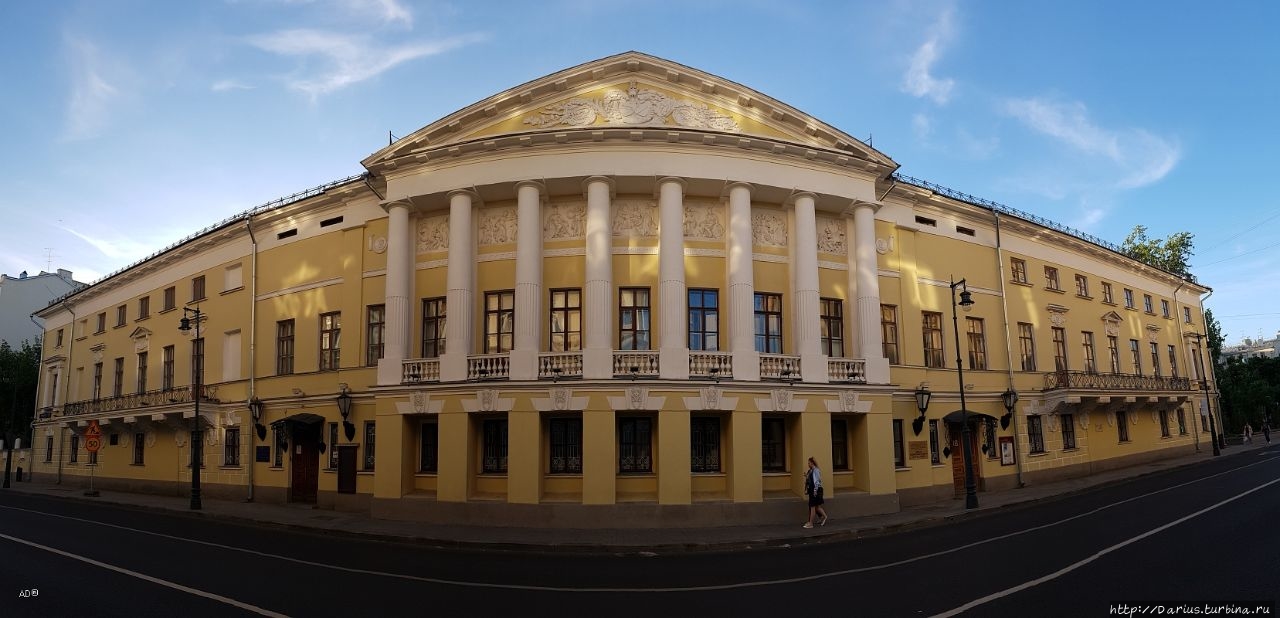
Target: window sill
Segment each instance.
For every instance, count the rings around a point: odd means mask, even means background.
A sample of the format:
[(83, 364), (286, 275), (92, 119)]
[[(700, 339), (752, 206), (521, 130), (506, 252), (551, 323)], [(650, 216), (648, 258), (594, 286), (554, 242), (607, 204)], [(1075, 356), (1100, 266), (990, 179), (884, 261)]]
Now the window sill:
[(1065, 290), (1058, 288), (1052, 288), (1045, 286), (1044, 291), (1052, 292), (1059, 294), (1065, 294)]
[(358, 470), (357, 473), (358, 476), (373, 476), (375, 472), (373, 469), (368, 469), (366, 470)]
[(1116, 303), (1113, 301), (1111, 301), (1104, 300), (1100, 302), (1105, 305), (1112, 306), (1116, 306)]
[(1151, 311), (1144, 311), (1145, 314), (1153, 317), (1157, 315), (1155, 312)]
[(163, 314), (171, 312), (176, 310), (176, 307), (171, 307), (163, 309), (162, 309), (157, 312), (157, 314)]
[(773, 470), (771, 471), (762, 471), (762, 477), (785, 477), (790, 475), (790, 472)]
[(1074, 447), (1070, 448), (1064, 448), (1062, 452), (1065, 453), (1070, 453), (1075, 452), (1079, 450), (1078, 447)]
[(1033, 287), (1033, 285), (1025, 281), (1011, 280), (1010, 283), (1021, 286), (1028, 287)]
[(898, 466), (895, 467), (895, 472), (901, 472), (910, 471), (911, 469), (910, 467)]
[(419, 471), (414, 474), (415, 477), (420, 478), (434, 478), (438, 477), (438, 472), (432, 471)]
[(507, 479), (507, 473), (487, 472), (483, 472), (476, 475), (480, 478)]
[(1093, 300), (1093, 296), (1077, 294), (1076, 297), (1080, 299), (1087, 300)]
[(706, 478), (726, 478), (727, 474), (722, 471), (715, 471), (713, 472), (691, 472), (691, 476)]
[(94, 335), (98, 335), (103, 334), (106, 332), (104, 328), (103, 330), (98, 330), (92, 333)]
[(113, 327), (113, 330), (123, 328), (127, 326), (127, 323), (123, 324), (118, 324)]
[(281, 466), (277, 466), (273, 465), (268, 467), (268, 470), (283, 471), (285, 467)]
[(243, 466), (239, 465), (224, 465), (217, 468), (220, 470), (244, 470)]
[(1129, 311), (1137, 311), (1136, 307), (1128, 306), (1126, 306), (1125, 309)]
[(1028, 457), (1035, 458), (1044, 457), (1049, 455), (1050, 453), (1046, 451), (1040, 451), (1038, 452), (1032, 452), (1028, 453)]
[(135, 323), (140, 322), (146, 321), (150, 318), (149, 314), (145, 316), (141, 316), (135, 319)]
[(240, 291), (244, 289), (243, 285), (237, 287), (226, 290), (220, 292), (220, 296), (224, 296), (230, 294)]

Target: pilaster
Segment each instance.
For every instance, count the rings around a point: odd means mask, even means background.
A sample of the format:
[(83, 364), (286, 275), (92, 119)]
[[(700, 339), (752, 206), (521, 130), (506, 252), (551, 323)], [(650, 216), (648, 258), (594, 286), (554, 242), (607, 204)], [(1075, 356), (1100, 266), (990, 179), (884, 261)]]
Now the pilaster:
[(401, 383), (402, 362), (408, 354), (411, 329), (410, 324), (413, 311), (410, 300), (414, 295), (413, 264), (413, 230), (410, 220), (408, 203), (396, 202), (389, 205), (387, 260), (386, 275), (384, 279), (385, 291), (385, 316), (384, 355), (378, 362), (377, 379), (379, 385), (392, 385)]
[(440, 359), (441, 382), (464, 381), (467, 377), (467, 358), (473, 349), (472, 341), (473, 331), (472, 323), (474, 311), (473, 290), (475, 255), (473, 238), (472, 211), (474, 194), (468, 191), (454, 191), (449, 194), (450, 206), (450, 221), (449, 258), (447, 270), (447, 312), (445, 352)]
[(866, 362), (866, 378), (868, 383), (883, 384), (889, 382), (889, 368), (887, 359), (883, 355), (879, 321), (880, 301), (877, 254), (875, 246), (875, 204), (861, 202), (854, 205), (855, 242), (857, 282), (857, 306), (859, 325), (859, 340), (861, 347), (861, 356)]
[(542, 187), (540, 183), (525, 181), (517, 184), (517, 244), (515, 298), (515, 341), (510, 357), (510, 377), (514, 380), (533, 380), (538, 378), (538, 353), (541, 348), (542, 302), (542, 232), (541, 199)]
[(586, 241), (583, 335), (584, 379), (607, 379), (612, 377), (613, 292), (612, 275), (613, 258), (612, 252), (611, 198), (612, 182), (608, 177), (594, 176), (585, 180), (587, 203), (585, 230)]
[(685, 183), (682, 179), (668, 177), (659, 180), (659, 217), (660, 221), (659, 272), (660, 281), (659, 304), (659, 322), (660, 376), (664, 379), (687, 380), (689, 373), (689, 353), (687, 339), (687, 297), (685, 275), (684, 249), (683, 194)]
[(729, 202), (727, 278), (729, 290), (729, 306), (730, 348), (733, 358), (733, 372), (735, 380), (755, 381), (759, 379), (759, 355), (754, 346), (754, 275), (752, 258), (751, 201), (752, 186), (745, 183), (735, 183), (729, 186)]
[(793, 307), (797, 340), (796, 352), (801, 358), (801, 378), (806, 382), (828, 382), (826, 356), (821, 353), (821, 330), (815, 201), (815, 195), (811, 193), (800, 193), (793, 197), (795, 230), (794, 235), (794, 262), (795, 290)]

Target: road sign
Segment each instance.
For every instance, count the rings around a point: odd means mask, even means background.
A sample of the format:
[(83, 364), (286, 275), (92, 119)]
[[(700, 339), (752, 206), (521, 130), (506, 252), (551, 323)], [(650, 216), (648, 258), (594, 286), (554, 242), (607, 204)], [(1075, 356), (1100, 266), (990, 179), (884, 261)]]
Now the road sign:
[(90, 420), (88, 427), (86, 431), (86, 436), (99, 437), (103, 434), (97, 420)]
[(85, 442), (85, 450), (90, 453), (95, 453), (99, 451), (101, 447), (101, 436), (87, 435)]

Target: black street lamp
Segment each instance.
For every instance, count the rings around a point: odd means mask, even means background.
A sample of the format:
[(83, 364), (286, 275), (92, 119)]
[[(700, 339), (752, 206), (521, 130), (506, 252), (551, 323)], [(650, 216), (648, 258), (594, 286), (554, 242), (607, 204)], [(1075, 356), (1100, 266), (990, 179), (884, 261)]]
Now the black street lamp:
[(968, 419), (968, 412), (965, 397), (965, 386), (963, 376), (963, 365), (959, 337), (956, 293), (957, 287), (961, 288), (958, 305), (966, 312), (971, 311), (974, 302), (968, 289), (965, 278), (958, 281), (951, 280), (950, 286), (952, 301), (953, 330), (957, 357), (957, 371), (962, 417), (962, 449), (964, 460), (965, 486), (965, 509), (978, 509), (975, 478), (973, 467), (973, 450), (970, 443), (971, 435)]
[(179, 331), (186, 333), (192, 330), (191, 320), (187, 315), (193, 315), (195, 324), (195, 338), (193, 342), (193, 368), (194, 390), (193, 394), (194, 408), (194, 415), (191, 433), (192, 452), (191, 457), (191, 475), (190, 510), (202, 510), (200, 483), (202, 460), (202, 440), (200, 428), (200, 401), (202, 397), (203, 347), (197, 364), (194, 346), (203, 344), (200, 332), (200, 324), (204, 316), (198, 306), (195, 309), (183, 307), (184, 314), (180, 321)]
[(1199, 333), (1194, 333), (1200, 353), (1200, 374), (1201, 384), (1204, 392), (1206, 409), (1213, 448), (1213, 454), (1215, 457), (1221, 454), (1211, 402), (1205, 352), (1203, 344), (1202, 346), (1203, 335)]
[(1006, 414), (1001, 417), (1001, 429), (1007, 428), (1012, 417), (1014, 408), (1019, 398), (1018, 393), (1011, 388), (1004, 392), (1001, 396), (1002, 401), (1006, 410)]
[(914, 393), (915, 400), (920, 414), (917, 418), (912, 421), (912, 426), (914, 433), (918, 436), (922, 432), (926, 413), (931, 399), (931, 393), (927, 387), (922, 384)]

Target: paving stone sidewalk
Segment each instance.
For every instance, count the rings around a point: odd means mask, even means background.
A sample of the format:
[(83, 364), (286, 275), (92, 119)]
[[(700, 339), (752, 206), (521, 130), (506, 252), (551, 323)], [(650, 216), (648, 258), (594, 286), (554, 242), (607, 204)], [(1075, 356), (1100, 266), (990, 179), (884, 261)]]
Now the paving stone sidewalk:
[[(796, 498), (796, 521), (791, 524), (705, 528), (613, 529), (562, 529), (495, 527), (480, 525), (441, 525), (377, 519), (364, 514), (318, 509), (311, 507), (204, 499), (202, 512), (188, 511), (188, 498), (101, 490), (99, 497), (86, 497), (78, 479), (69, 484), (13, 483), (13, 490), (58, 498), (108, 503), (198, 517), (258, 525), (279, 526), (325, 534), (473, 549), (532, 551), (574, 551), (618, 553), (667, 553), (681, 551), (725, 551), (834, 541), (938, 523), (1061, 496), (1210, 460), (1213, 454), (1206, 443), (1201, 452), (1076, 479), (979, 494), (980, 508), (966, 513), (961, 499), (905, 508), (898, 513), (842, 519), (837, 512), (825, 526), (805, 529), (800, 526), (808, 515), (802, 499)], [(1272, 446), (1256, 438), (1252, 444), (1234, 445), (1223, 451), (1223, 456), (1235, 458)]]

